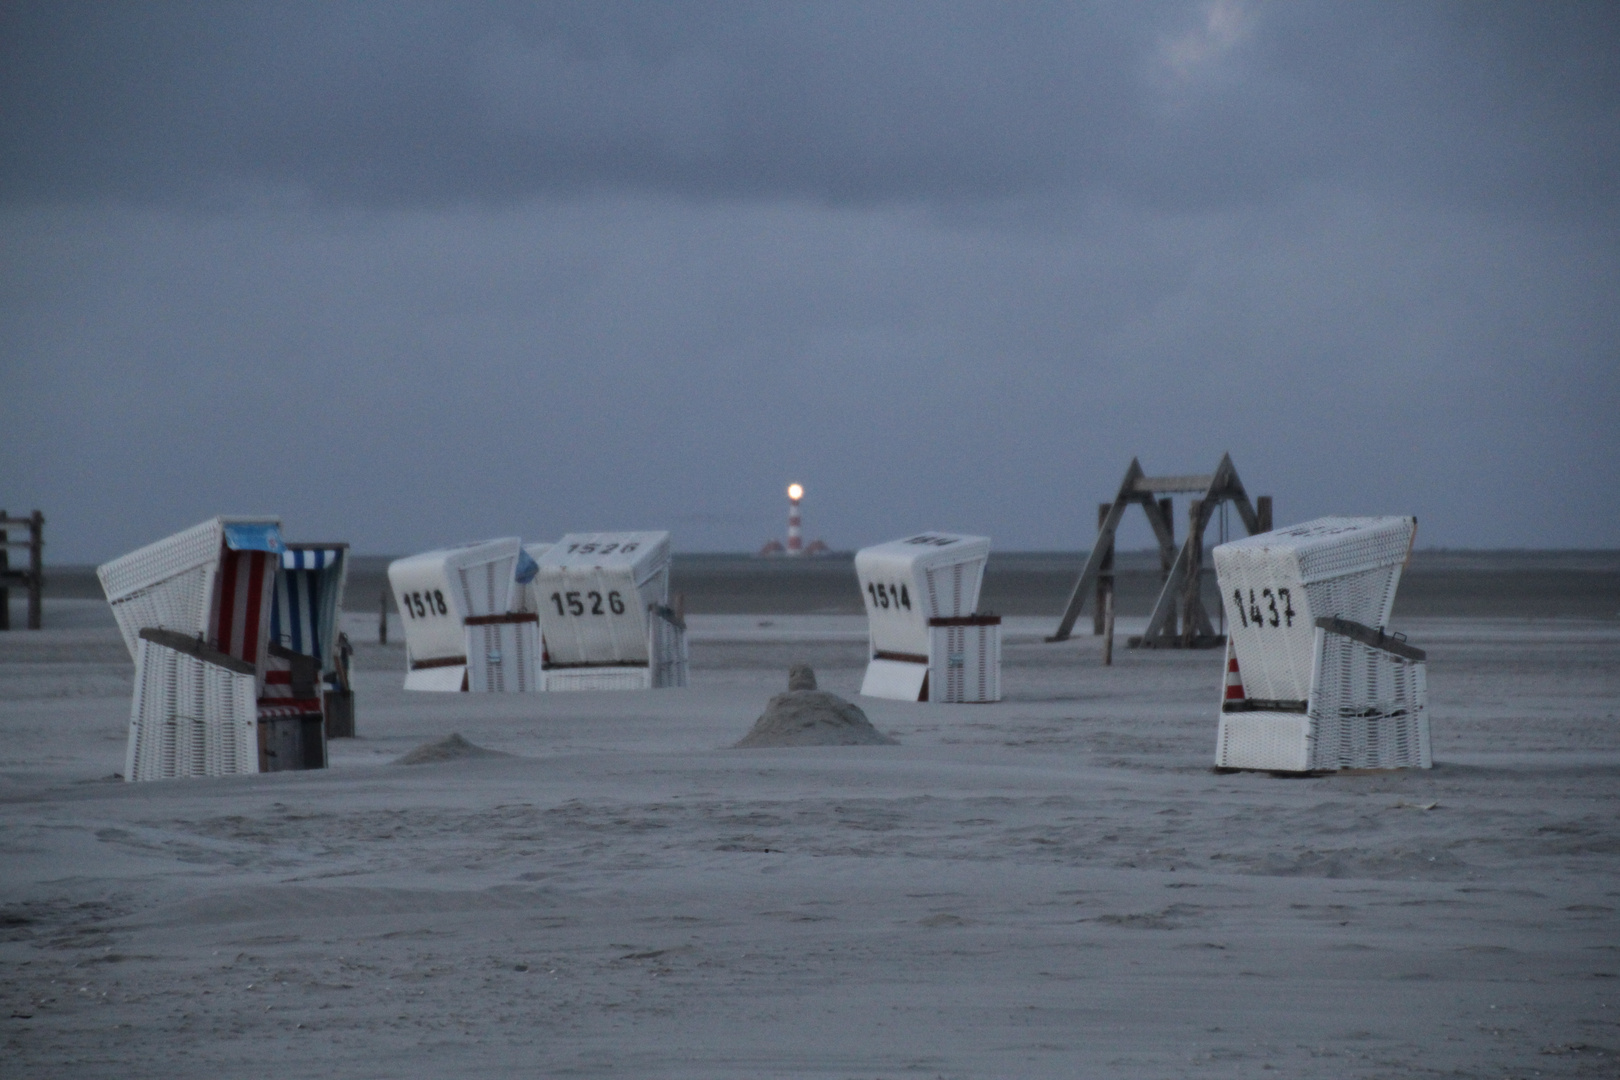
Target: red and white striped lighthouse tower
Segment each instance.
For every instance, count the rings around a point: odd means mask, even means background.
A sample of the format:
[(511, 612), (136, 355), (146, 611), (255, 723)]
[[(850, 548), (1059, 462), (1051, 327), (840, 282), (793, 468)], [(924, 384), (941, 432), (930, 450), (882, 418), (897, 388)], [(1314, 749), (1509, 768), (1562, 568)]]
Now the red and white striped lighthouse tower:
[(803, 554), (802, 531), (799, 504), (805, 491), (799, 483), (792, 483), (787, 488), (790, 504), (786, 550), (787, 556), (798, 556)]

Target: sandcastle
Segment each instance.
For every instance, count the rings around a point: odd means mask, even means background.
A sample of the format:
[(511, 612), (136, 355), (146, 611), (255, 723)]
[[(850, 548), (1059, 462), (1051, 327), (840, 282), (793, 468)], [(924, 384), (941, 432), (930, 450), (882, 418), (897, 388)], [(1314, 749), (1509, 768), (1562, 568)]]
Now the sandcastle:
[(736, 744), (735, 748), (848, 745), (895, 745), (897, 741), (877, 731), (859, 707), (835, 694), (817, 689), (814, 672), (809, 665), (797, 664), (790, 669), (787, 692), (774, 696), (749, 733)]

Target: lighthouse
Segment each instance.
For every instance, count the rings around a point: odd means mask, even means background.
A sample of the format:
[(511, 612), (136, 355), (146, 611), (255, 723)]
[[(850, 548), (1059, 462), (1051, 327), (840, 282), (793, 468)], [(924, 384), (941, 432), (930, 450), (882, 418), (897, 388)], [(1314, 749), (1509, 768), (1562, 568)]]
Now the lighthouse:
[(788, 485), (787, 492), (790, 502), (786, 548), (786, 556), (799, 556), (803, 554), (802, 530), (800, 511), (800, 502), (804, 493), (803, 487), (798, 482)]
[(828, 546), (820, 538), (806, 545), (803, 538), (800, 504), (804, 494), (804, 487), (798, 483), (790, 483), (787, 488), (790, 505), (788, 519), (788, 528), (785, 547), (780, 539), (773, 538), (767, 541), (757, 554), (762, 557), (817, 557), (828, 553)]

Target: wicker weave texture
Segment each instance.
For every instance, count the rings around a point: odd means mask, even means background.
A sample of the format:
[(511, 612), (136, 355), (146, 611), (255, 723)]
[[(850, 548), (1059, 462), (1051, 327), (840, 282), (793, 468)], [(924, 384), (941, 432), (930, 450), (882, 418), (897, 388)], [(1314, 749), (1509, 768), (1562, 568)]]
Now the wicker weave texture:
[(109, 601), (115, 603), (137, 590), (146, 590), (179, 574), (217, 561), (223, 541), (224, 519), (215, 518), (138, 549), (98, 567), (97, 573)]
[(206, 775), (225, 775), (259, 772), (259, 760), (257, 738), (257, 709), (253, 676), (239, 674), (220, 667), (199, 662), (204, 669), (204, 714), (207, 731), (207, 754), (205, 758)]
[(518, 541), (513, 538), (480, 546), (476, 561), (471, 553), (452, 553), (449, 559), (451, 583), (457, 594), (457, 606), (464, 617), (502, 614), (510, 610), (516, 585), (514, 575), (519, 549)]
[[(1257, 710), (1220, 713), (1216, 763), (1219, 767), (1296, 771), (1356, 769), (1430, 768), (1432, 764), (1424, 662), (1406, 658), (1318, 626), (1313, 629), (1312, 679), (1304, 713)], [(1247, 668), (1239, 668), (1247, 698), (1260, 697), (1249, 684)], [(1231, 675), (1223, 689), (1223, 705), (1235, 704), (1226, 697)]]
[(143, 639), (138, 639), (136, 680), (126, 754), (125, 778), (134, 781), (259, 772), (256, 724), (255, 679)]
[(669, 564), (667, 559), (653, 574), (637, 580), (637, 591), (643, 610), (659, 605), (666, 605), (670, 602), (669, 591)]
[(1388, 626), (1402, 569), (1399, 563), (1327, 579), (1320, 579), (1305, 585), (1311, 613), (1307, 625), (1313, 625), (1316, 617), (1336, 616), (1374, 627)]
[(1383, 517), (1325, 517), (1229, 542), (1220, 546), (1232, 552), (1267, 552), (1272, 559), (1285, 552), (1294, 560), (1299, 576), (1307, 582), (1404, 562), (1409, 555), (1416, 530), (1416, 518), (1387, 516)]
[(143, 547), (100, 566), (96, 572), (132, 657), (136, 657), (138, 633), (141, 628), (166, 628), (189, 634), (206, 634), (215, 571), (220, 558), (224, 535), (224, 520), (217, 517)]
[(467, 689), (471, 692), (533, 692), (539, 690), (539, 628), (536, 622), (471, 625), (465, 628), (467, 665)]
[(956, 617), (975, 614), (986, 562), (983, 558), (968, 562), (960, 562), (945, 566), (928, 568), (925, 572), (930, 617)]
[(131, 592), (110, 604), (132, 658), (136, 656), (139, 631), (144, 628), (170, 629), (190, 635), (207, 634), (218, 561), (218, 551), (213, 559), (203, 565), (178, 573), (157, 584)]
[(576, 668), (554, 669), (543, 672), (543, 689), (547, 691), (610, 691), (651, 689), (652, 670), (647, 667), (616, 667), (612, 668)]
[(650, 659), (644, 664), (632, 662), (598, 667), (585, 665), (547, 669), (541, 673), (541, 688), (548, 691), (598, 691), (682, 688), (689, 684), (689, 652), (685, 627), (669, 617), (667, 608), (661, 606), (648, 611), (648, 636), (643, 646)]
[(1299, 713), (1244, 712), (1222, 714), (1218, 731), (1216, 766), (1223, 768), (1302, 772), (1311, 769), (1309, 718)]
[(277, 518), (215, 518), (145, 546), (98, 567), (98, 576), (132, 657), (136, 657), (138, 633), (142, 628), (159, 628), (215, 638), (217, 628), (211, 625), (217, 578), (229, 553), (224, 547), (227, 524), (277, 525)]
[(547, 652), (554, 663), (570, 665), (648, 664), (651, 660), (651, 607), (667, 604), (670, 542), (667, 531), (566, 534), (535, 560), (538, 568), (532, 584)]
[(685, 627), (655, 613), (649, 620), (650, 651), (652, 659), (651, 685), (655, 688), (683, 688), (688, 685), (689, 667), (689, 653)]
[(1426, 686), (1426, 663), (1401, 657), (1318, 627), (1315, 672), (1307, 711), (1314, 732), (1311, 769), (1378, 768), (1431, 768)]
[(137, 638), (135, 680), (126, 750), (124, 777), (128, 781), (162, 778), (161, 753), (164, 725), (177, 714), (177, 699), (179, 692), (176, 667), (181, 654)]
[(930, 626), (929, 669), (929, 697), (931, 701), (943, 703), (987, 703), (1000, 701), (1001, 625)]
[(932, 531), (862, 549), (855, 556), (856, 575), (867, 615), (872, 651), (923, 656), (929, 648), (929, 618), (971, 615), (976, 611), (985, 565), (991, 548), (990, 538)]
[(1330, 517), (1220, 545), (1213, 552), (1228, 631), (1242, 669), (1244, 683), (1250, 698), (1303, 701), (1308, 696), (1315, 650), (1315, 619), (1335, 615), (1379, 628), (1387, 624), (1415, 528), (1415, 519), (1402, 517), (1368, 518)]
[(1319, 519), (1326, 526), (1344, 530), (1331, 534), (1333, 542), (1324, 542), (1328, 537), (1312, 537), (1320, 542), (1302, 544), (1299, 549), (1300, 571), (1307, 582), (1357, 573), (1379, 567), (1404, 564), (1410, 552), (1416, 529), (1415, 519), (1406, 517), (1367, 519), (1345, 518)]

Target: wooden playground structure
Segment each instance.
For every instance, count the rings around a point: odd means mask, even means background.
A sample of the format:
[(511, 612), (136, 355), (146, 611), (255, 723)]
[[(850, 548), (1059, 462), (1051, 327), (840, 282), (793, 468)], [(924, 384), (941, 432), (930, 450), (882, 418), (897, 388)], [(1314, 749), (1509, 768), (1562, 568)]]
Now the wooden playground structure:
[[(1095, 592), (1094, 634), (1103, 635), (1105, 612), (1112, 609), (1115, 534), (1128, 507), (1141, 506), (1156, 537), (1160, 556), (1162, 586), (1144, 633), (1126, 640), (1131, 648), (1209, 648), (1224, 645), (1225, 635), (1216, 632), (1201, 598), (1205, 570), (1205, 530), (1223, 503), (1232, 502), (1249, 536), (1272, 530), (1272, 497), (1262, 495), (1252, 504), (1228, 453), (1223, 456), (1212, 474), (1148, 476), (1135, 457), (1129, 464), (1113, 502), (1099, 504), (1097, 539), (1070, 596), (1056, 632), (1045, 640), (1055, 642), (1069, 639), (1089, 593)], [(1188, 533), (1179, 548), (1174, 537), (1173, 494), (1198, 494), (1188, 505)]]

